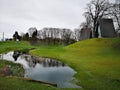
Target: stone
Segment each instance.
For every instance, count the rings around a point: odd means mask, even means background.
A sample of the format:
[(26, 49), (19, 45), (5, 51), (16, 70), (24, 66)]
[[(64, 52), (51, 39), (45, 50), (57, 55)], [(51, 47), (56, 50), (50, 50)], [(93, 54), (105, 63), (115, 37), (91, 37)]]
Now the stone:
[(100, 37), (111, 38), (116, 36), (115, 29), (113, 24), (113, 20), (111, 19), (102, 19), (100, 20), (99, 20), (98, 33), (98, 37)]

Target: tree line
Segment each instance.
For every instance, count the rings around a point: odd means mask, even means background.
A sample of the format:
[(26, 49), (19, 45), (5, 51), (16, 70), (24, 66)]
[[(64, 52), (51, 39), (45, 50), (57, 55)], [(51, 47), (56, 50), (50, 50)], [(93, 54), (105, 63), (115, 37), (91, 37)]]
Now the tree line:
[(47, 45), (51, 44), (55, 45), (57, 44), (62, 45), (66, 45), (71, 44), (79, 40), (80, 40), (80, 29), (78, 29), (74, 31), (73, 31), (70, 29), (62, 28), (64, 29), (58, 28), (44, 28), (41, 30), (37, 30), (37, 28), (33, 27), (32, 27), (28, 29), (28, 32), (21, 35), (19, 35), (17, 31), (14, 33), (13, 38), (16, 42), (17, 40), (21, 41), (19, 40), (30, 41), (33, 45), (34, 43), (38, 43), (38, 42), (42, 44), (47, 44)]

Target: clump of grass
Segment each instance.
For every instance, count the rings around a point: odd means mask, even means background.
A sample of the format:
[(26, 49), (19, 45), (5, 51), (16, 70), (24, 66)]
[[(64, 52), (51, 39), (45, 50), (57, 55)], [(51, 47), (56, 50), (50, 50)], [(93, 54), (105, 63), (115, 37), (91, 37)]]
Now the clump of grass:
[(1, 60), (0, 61), (0, 68), (2, 68), (8, 66), (12, 76), (16, 76), (23, 77), (24, 75), (24, 71), (23, 66), (19, 64), (15, 64), (9, 61)]

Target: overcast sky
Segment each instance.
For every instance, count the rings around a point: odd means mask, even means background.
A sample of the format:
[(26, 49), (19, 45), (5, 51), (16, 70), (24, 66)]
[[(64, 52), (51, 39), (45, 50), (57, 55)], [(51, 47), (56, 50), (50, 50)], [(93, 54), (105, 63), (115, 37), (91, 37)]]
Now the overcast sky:
[(84, 21), (84, 17), (82, 16), (86, 6), (86, 3), (90, 1), (91, 0), (0, 0), (0, 38), (2, 37), (2, 33), (4, 32), (6, 37), (11, 37), (14, 32), (17, 31), (20, 33), (23, 32), (27, 32), (30, 27), (37, 27), (38, 31), (39, 30), (45, 27), (53, 27), (64, 28), (68, 28), (72, 29), (77, 28), (80, 24), (80, 23)]
[(2, 33), (4, 32), (6, 37), (12, 37), (13, 33), (16, 31), (20, 32), (18, 33), (25, 32), (23, 33), (27, 32), (30, 27), (35, 27), (39, 30), (45, 27), (50, 27), (67, 28), (72, 29), (77, 28), (80, 24), (80, 23), (84, 21), (83, 13), (84, 13), (86, 5), (90, 0), (0, 0), (0, 38), (2, 37)]

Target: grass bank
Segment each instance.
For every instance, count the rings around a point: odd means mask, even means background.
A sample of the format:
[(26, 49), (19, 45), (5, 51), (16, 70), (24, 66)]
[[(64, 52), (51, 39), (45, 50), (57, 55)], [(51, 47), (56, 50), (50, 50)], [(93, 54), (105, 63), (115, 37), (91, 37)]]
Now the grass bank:
[[(21, 76), (23, 76), (24, 71), (22, 66), (18, 64), (15, 64), (11, 62), (3, 60), (0, 60), (0, 90), (61, 90), (55, 87), (53, 87), (49, 85), (40, 83), (32, 82), (28, 80), (23, 79)], [(9, 42), (0, 42), (0, 53), (4, 53), (9, 51), (20, 50), (24, 50), (32, 48), (34, 48), (37, 46), (32, 46), (27, 42), (19, 42), (11, 41)], [(11, 73), (12, 71), (12, 76), (5, 75), (4, 73), (6, 73), (6, 70), (10, 70)]]
[(0, 43), (0, 53), (3, 53), (13, 50), (11, 51), (16, 50), (22, 50), (20, 49), (24, 50), (23, 49), (35, 48), (28, 43), (29, 42), (24, 41), (20, 42), (14, 41), (9, 41), (3, 42), (5, 41), (1, 42)]
[(11, 62), (3, 60), (0, 60), (0, 76), (8, 76), (8, 75), (12, 76), (16, 76), (23, 77), (24, 75), (24, 70), (22, 66), (23, 65), (17, 64), (15, 64)]
[(26, 80), (21, 79), (23, 78), (13, 77), (0, 77), (0, 90), (60, 90), (62, 89), (58, 89), (55, 87), (49, 86), (51, 85), (37, 83), (33, 82), (29, 82)]
[[(27, 42), (0, 42), (0, 53), (6, 52), (12, 50), (24, 49), (33, 48), (37, 48), (34, 50), (30, 51), (30, 54), (38, 56), (48, 57), (57, 58), (57, 59), (62, 61), (70, 66), (75, 70), (77, 71), (77, 74), (75, 76), (78, 80), (78, 85), (80, 85), (81, 86), (83, 90), (119, 90), (120, 88), (120, 39), (118, 38), (112, 38), (108, 39), (103, 38), (101, 39), (93, 39), (81, 41), (71, 45), (65, 47), (59, 46), (32, 46)], [(15, 90), (19, 89), (22, 90), (62, 90), (51, 86), (37, 83), (29, 82), (25, 80), (22, 80), (18, 78), (14, 77), (1, 77), (0, 75), (0, 89), (3, 90), (10, 90), (8, 89)], [(70, 89), (73, 90), (75, 89)], [(0, 63), (1, 65), (1, 61)]]
[[(11, 62), (3, 60), (0, 60), (0, 90), (62, 90), (55, 87), (49, 86), (51, 85), (41, 83), (33, 82), (28, 79), (24, 79), (22, 76), (24, 75), (24, 71), (22, 66), (19, 64), (15, 64)], [(6, 71), (6, 66), (10, 66), (10, 72), (13, 72), (9, 75), (5, 75)]]
[(82, 86), (84, 88), (82, 89), (95, 90), (119, 90), (120, 88), (120, 45), (119, 47), (120, 39), (118, 38), (112, 38), (106, 39), (108, 38), (103, 38), (101, 39), (93, 39), (81, 41), (74, 44), (70, 45), (66, 47), (44, 48), (38, 48), (34, 50), (30, 51), (31, 54), (39, 56), (56, 58), (66, 63), (70, 66), (77, 71), (77, 74), (75, 76), (78, 80), (78, 85)]

